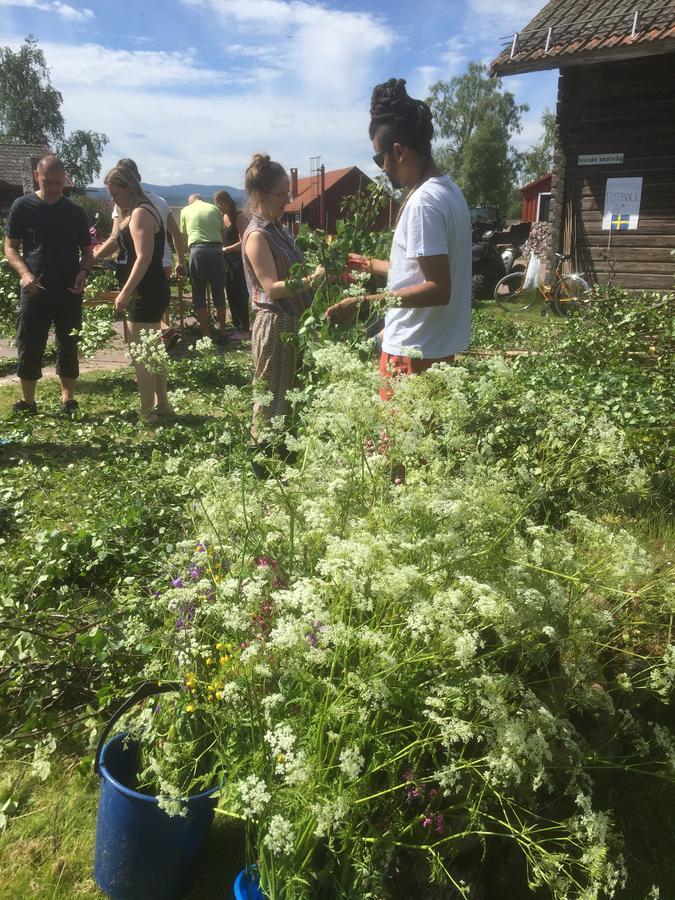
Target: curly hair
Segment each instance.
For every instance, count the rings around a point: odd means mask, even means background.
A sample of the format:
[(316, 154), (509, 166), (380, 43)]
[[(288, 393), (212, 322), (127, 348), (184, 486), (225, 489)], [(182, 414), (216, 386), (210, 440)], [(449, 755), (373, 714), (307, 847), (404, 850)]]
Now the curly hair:
[(405, 89), (406, 80), (390, 78), (387, 82), (374, 86), (371, 99), (369, 135), (372, 141), (377, 134), (380, 141), (387, 144), (399, 143), (412, 149), (424, 156), (431, 157), (431, 144), (434, 133), (431, 111), (425, 102), (410, 97)]

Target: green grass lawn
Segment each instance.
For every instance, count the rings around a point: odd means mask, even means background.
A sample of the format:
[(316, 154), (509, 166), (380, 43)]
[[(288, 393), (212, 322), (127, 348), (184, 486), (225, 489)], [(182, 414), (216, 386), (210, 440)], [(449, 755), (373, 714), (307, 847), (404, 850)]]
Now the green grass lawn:
[[(39, 415), (28, 419), (11, 415), (11, 405), (18, 395), (18, 385), (0, 386), (0, 549), (4, 628), (33, 626), (43, 634), (42, 645), (31, 649), (35, 677), (18, 684), (12, 677), (19, 660), (0, 656), (0, 678), (6, 703), (0, 704), (0, 721), (6, 734), (18, 728), (13, 708), (26, 704), (26, 748), (31, 741), (30, 710), (36, 703), (55, 709), (46, 720), (65, 725), (66, 736), (51, 775), (43, 783), (32, 776), (18, 744), (16, 760), (4, 763), (0, 777), (0, 812), (11, 815), (6, 829), (0, 831), (0, 898), (82, 897), (99, 895), (92, 878), (93, 843), (98, 785), (91, 769), (91, 751), (70, 755), (78, 742), (68, 740), (68, 723), (87, 715), (93, 702), (106, 703), (105, 685), (98, 697), (77, 681), (87, 681), (87, 653), (103, 653), (96, 626), (115, 628), (114, 602), (121, 586), (128, 590), (156, 576), (174, 543), (190, 534), (193, 498), (185, 472), (193, 465), (218, 453), (220, 409), (218, 395), (224, 385), (248, 383), (248, 354), (231, 351), (220, 355), (208, 373), (190, 372), (185, 411), (164, 427), (146, 427), (137, 423), (138, 396), (131, 369), (83, 375), (78, 384), (79, 413), (71, 421), (59, 415), (59, 381), (45, 378), (38, 386)], [(200, 880), (208, 886), (194, 896), (217, 896), (216, 881), (229, 882), (223, 873), (222, 855), (214, 853)], [(133, 681), (134, 664), (140, 667), (149, 648), (140, 648), (136, 655), (125, 653), (124, 664)], [(220, 820), (211, 840), (220, 846), (224, 828), (227, 843), (242, 839)], [(85, 637), (81, 654), (63, 660), (63, 640), (72, 646)], [(101, 657), (98, 664), (116, 679), (112, 657)], [(173, 388), (182, 386), (179, 369)], [(172, 473), (166, 471), (166, 460), (172, 459)]]

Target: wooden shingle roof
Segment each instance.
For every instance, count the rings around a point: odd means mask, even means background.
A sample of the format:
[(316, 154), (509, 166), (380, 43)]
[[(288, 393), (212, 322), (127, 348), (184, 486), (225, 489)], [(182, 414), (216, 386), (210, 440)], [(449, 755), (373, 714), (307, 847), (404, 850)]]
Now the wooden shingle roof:
[(35, 144), (4, 142), (0, 142), (0, 182), (16, 187), (22, 186), (21, 169), (22, 161), (28, 157), (38, 160), (52, 151), (47, 144)]
[(492, 71), (500, 75), (552, 68), (563, 66), (675, 51), (675, 3), (671, 0), (593, 0), (550, 0), (522, 31), (508, 39), (501, 53), (492, 63)]

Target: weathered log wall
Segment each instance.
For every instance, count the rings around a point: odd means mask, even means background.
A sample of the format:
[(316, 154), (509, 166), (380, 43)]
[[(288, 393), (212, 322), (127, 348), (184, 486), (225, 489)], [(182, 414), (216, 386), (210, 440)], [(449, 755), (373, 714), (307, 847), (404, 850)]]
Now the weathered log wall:
[[(569, 67), (561, 72), (558, 99), (558, 122), (551, 206), (553, 249), (574, 254), (574, 269), (586, 273), (599, 283), (611, 282), (628, 288), (665, 290), (672, 289), (675, 266), (670, 252), (675, 248), (675, 54), (664, 54), (645, 58), (587, 66)], [(610, 233), (601, 229), (606, 182), (609, 177), (643, 177), (639, 224), (637, 231), (615, 231)], [(578, 166), (579, 154), (624, 153), (623, 163), (618, 165)]]

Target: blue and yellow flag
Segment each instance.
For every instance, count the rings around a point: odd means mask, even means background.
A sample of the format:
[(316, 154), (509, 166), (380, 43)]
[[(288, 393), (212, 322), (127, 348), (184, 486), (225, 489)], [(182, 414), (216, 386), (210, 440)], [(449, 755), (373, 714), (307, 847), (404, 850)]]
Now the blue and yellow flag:
[(617, 215), (613, 215), (611, 219), (611, 230), (613, 231), (628, 230), (630, 223), (629, 217), (619, 214)]

